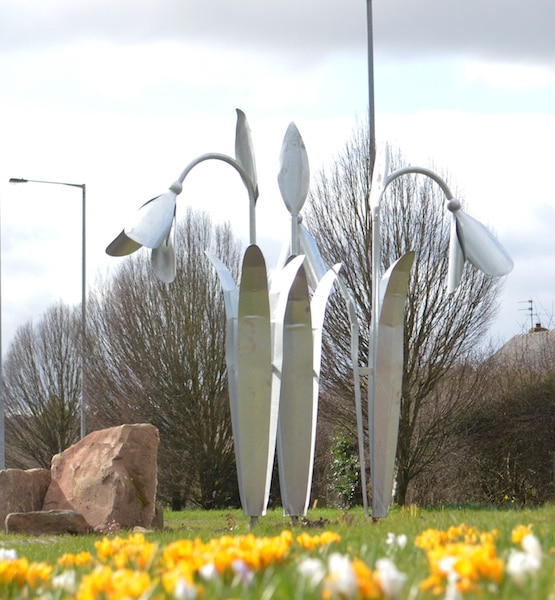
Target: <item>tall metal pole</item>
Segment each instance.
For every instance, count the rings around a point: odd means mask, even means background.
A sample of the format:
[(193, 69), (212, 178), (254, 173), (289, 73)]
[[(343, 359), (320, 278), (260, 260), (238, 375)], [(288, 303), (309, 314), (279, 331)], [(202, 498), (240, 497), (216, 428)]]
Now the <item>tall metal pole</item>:
[[(81, 334), (80, 349), (81, 383), (80, 416), (80, 437), (83, 438), (86, 434), (86, 388), (85, 384), (86, 356), (86, 184), (78, 184), (54, 181), (35, 180), (31, 180), (19, 178), (12, 178), (8, 181), (15, 184), (20, 183), (35, 183), (55, 185), (61, 185), (69, 187), (80, 188), (82, 191), (82, 240), (81, 273)], [(3, 390), (0, 390), (0, 394), (2, 394), (1, 410), (3, 413)]]
[(0, 470), (5, 470), (5, 418), (4, 399), (5, 401), (4, 392), (3, 369), (2, 340), (2, 304), (1, 300), (2, 296), (1, 283), (1, 258), (2, 254), (1, 247), (1, 216), (0, 219)]
[(369, 102), (368, 112), (369, 126), (369, 159), (370, 181), (372, 178), (376, 153), (375, 120), (374, 74), (373, 45), (373, 29), (372, 6), (372, 0), (367, 0), (367, 23), (368, 73), (368, 80)]
[(82, 259), (81, 304), (81, 341), (80, 348), (81, 370), (81, 391), (80, 414), (80, 436), (82, 440), (86, 435), (86, 373), (85, 369), (86, 363), (86, 344), (87, 340), (86, 333), (86, 184), (81, 184), (82, 194)]

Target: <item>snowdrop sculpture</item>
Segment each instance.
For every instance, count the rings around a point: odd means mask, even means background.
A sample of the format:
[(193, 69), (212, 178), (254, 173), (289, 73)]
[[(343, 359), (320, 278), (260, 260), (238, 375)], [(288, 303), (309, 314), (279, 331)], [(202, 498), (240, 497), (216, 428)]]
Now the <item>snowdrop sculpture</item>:
[[(267, 508), (276, 446), (278, 457), (281, 496), (285, 514), (295, 518), (307, 513), (312, 480), (318, 400), (322, 330), (327, 299), (341, 266), (337, 264), (327, 271), (314, 239), (302, 223), (301, 211), (309, 190), (309, 163), (302, 137), (293, 123), (289, 125), (282, 144), (278, 182), (283, 200), (291, 216), (291, 234), (287, 246), (287, 261), (268, 287), (268, 276), (264, 255), (256, 243), (255, 206), (259, 191), (251, 135), (245, 114), (238, 109), (234, 158), (218, 153), (205, 154), (192, 161), (166, 192), (143, 205), (133, 220), (105, 250), (112, 256), (124, 256), (144, 246), (152, 249), (152, 268), (161, 281), (170, 283), (175, 277), (174, 233), (176, 201), (188, 173), (199, 163), (211, 159), (224, 161), (237, 170), (249, 194), (250, 244), (244, 254), (240, 281), (238, 286), (224, 263), (216, 256), (208, 255), (218, 274), (223, 290), (226, 314), (226, 363), (239, 488), (243, 511), (254, 524)], [(378, 159), (373, 172), (370, 201), (372, 213), (372, 319), (367, 367), (358, 365), (359, 329), (354, 302), (344, 283), (336, 280), (345, 299), (351, 325), (351, 348), (364, 509), (368, 516), (360, 378), (367, 374), (373, 518), (386, 517), (392, 498), (401, 398), (405, 301), (414, 252), (403, 254), (380, 279), (381, 235), (380, 220), (381, 200), (389, 183), (408, 173), (425, 174), (439, 185), (447, 198), (447, 207), (453, 214), (449, 264), (448, 289), (453, 292), (460, 281), (465, 259), (490, 276), (504, 276), (513, 268), (510, 257), (486, 228), (464, 212), (444, 181), (428, 169), (410, 166), (388, 174), (387, 149)]]
[(279, 464), (281, 492), (285, 513), (295, 517), (306, 514), (310, 494), (315, 441), (321, 337), (326, 301), (338, 269), (337, 265), (314, 284), (314, 295), (310, 296), (304, 266), (305, 256), (300, 255), (297, 241), (299, 214), (308, 193), (309, 177), (308, 159), (303, 141), (294, 123), (289, 126), (282, 147), (278, 181), (283, 198), (292, 218), (291, 258), (275, 278), (269, 290), (265, 258), (256, 243), (255, 208), (258, 191), (255, 161), (250, 131), (244, 112), (237, 110), (235, 158), (216, 153), (203, 154), (189, 164), (167, 192), (143, 205), (134, 219), (105, 250), (111, 256), (124, 256), (144, 246), (152, 249), (152, 268), (161, 281), (170, 283), (175, 277), (174, 237), (176, 200), (182, 190), (184, 179), (197, 164), (210, 159), (225, 161), (237, 170), (249, 193), (250, 244), (244, 254), (240, 281), (238, 286), (225, 264), (216, 256), (208, 255), (218, 274), (223, 290), (226, 313), (226, 362), (239, 487), (243, 511), (254, 522), (265, 513), (269, 496), (279, 422)]

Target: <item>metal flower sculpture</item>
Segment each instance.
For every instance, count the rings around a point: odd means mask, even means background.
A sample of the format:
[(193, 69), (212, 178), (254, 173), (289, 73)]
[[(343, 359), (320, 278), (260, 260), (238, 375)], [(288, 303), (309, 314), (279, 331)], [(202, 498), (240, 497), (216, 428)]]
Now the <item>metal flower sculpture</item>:
[(161, 281), (170, 282), (175, 278), (174, 226), (177, 194), (181, 193), (185, 176), (199, 163), (212, 158), (226, 162), (238, 171), (249, 193), (250, 243), (243, 257), (240, 282), (237, 286), (227, 267), (218, 257), (208, 254), (222, 285), (226, 315), (226, 355), (231, 413), (240, 496), (243, 510), (253, 525), (265, 513), (268, 501), (279, 426), (280, 479), (286, 514), (296, 517), (306, 513), (312, 480), (320, 358), (321, 334), (326, 303), (338, 266), (323, 277), (311, 299), (303, 264), (304, 256), (297, 256), (299, 214), (308, 193), (309, 177), (308, 160), (303, 142), (294, 123), (289, 126), (282, 146), (279, 185), (286, 205), (292, 216), (291, 261), (275, 276), (270, 291), (265, 260), (261, 250), (256, 244), (255, 205), (258, 195), (256, 168), (250, 131), (245, 114), (237, 109), (235, 158), (216, 153), (205, 154), (191, 162), (167, 192), (143, 205), (134, 219), (106, 249), (111, 256), (124, 256), (144, 246), (152, 249), (152, 268)]
[(506, 275), (512, 270), (513, 264), (507, 253), (490, 232), (480, 223), (462, 211), (460, 202), (456, 200), (445, 182), (436, 174), (428, 169), (417, 167), (403, 168), (388, 174), (388, 148), (378, 157), (374, 168), (370, 199), (372, 214), (372, 262), (373, 274), (371, 338), (369, 348), (369, 417), (372, 499), (372, 517), (379, 518), (387, 515), (392, 498), (400, 409), (403, 366), (403, 344), (404, 308), (410, 271), (414, 258), (414, 252), (407, 253), (390, 267), (380, 282), (381, 233), (380, 220), (381, 201), (387, 187), (397, 178), (407, 174), (422, 174), (428, 176), (438, 184), (446, 196), (448, 209), (453, 213), (449, 258), (448, 291), (453, 292), (460, 281), (465, 259), (486, 274), (495, 277)]
[[(311, 492), (317, 422), (322, 330), (327, 300), (340, 266), (336, 265), (331, 269), (315, 278), (307, 277), (307, 271), (312, 272), (321, 269), (315, 254), (306, 255), (304, 262), (297, 271), (283, 310), (278, 311), (274, 333), (274, 384), (277, 396), (279, 390), (279, 414), (277, 443), (281, 498), (285, 514), (295, 518), (306, 514)], [(278, 182), (282, 197), (291, 217), (291, 235), (289, 251), (292, 258), (300, 252), (299, 234), (301, 219), (300, 213), (308, 194), (310, 176), (307, 152), (301, 136), (295, 124), (291, 123), (286, 132), (281, 149)], [(314, 292), (311, 298), (309, 290), (309, 278)]]

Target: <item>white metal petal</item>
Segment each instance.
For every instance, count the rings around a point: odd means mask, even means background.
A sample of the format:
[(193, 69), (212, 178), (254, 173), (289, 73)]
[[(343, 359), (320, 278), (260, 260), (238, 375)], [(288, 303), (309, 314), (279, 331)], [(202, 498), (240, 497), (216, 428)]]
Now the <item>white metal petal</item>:
[(165, 242), (168, 236), (175, 215), (176, 197), (176, 193), (172, 191), (168, 191), (144, 204), (138, 211), (132, 223), (124, 230), (126, 235), (137, 243), (149, 248), (156, 248)]
[(123, 230), (106, 248), (106, 253), (111, 256), (117, 257), (129, 255), (142, 247), (142, 245), (129, 238)]
[(370, 395), (369, 415), (372, 494), (372, 514), (374, 518), (386, 517), (391, 502), (398, 435), (403, 367), (404, 317), (406, 296), (410, 272), (414, 258), (414, 252), (408, 252), (395, 262), (383, 276), (381, 286), (385, 291), (379, 317), (377, 351), (375, 359), (374, 388), (373, 399)]
[(251, 134), (251, 131), (245, 113), (239, 109), (236, 109), (237, 115), (236, 135), (235, 144), (235, 155), (237, 161), (249, 175), (254, 191), (255, 201), (259, 194), (255, 158)]
[(513, 262), (507, 252), (488, 229), (478, 221), (461, 210), (457, 210), (453, 213), (456, 219), (457, 227), (457, 233), (465, 258), (473, 265), (488, 275), (496, 277), (503, 276), (509, 273), (513, 267)]
[(464, 268), (465, 257), (458, 238), (456, 220), (455, 216), (453, 214), (451, 224), (448, 268), (447, 289), (448, 293), (453, 293), (461, 281)]
[(170, 283), (174, 281), (176, 274), (175, 236), (175, 219), (174, 217), (170, 231), (164, 243), (156, 248), (152, 249), (151, 262), (155, 275), (164, 283)]
[(298, 215), (306, 199), (309, 190), (310, 176), (308, 156), (303, 140), (295, 124), (291, 122), (288, 127), (282, 145), (280, 155), (280, 167), (278, 175), (278, 182), (281, 194), (287, 208), (292, 215)]

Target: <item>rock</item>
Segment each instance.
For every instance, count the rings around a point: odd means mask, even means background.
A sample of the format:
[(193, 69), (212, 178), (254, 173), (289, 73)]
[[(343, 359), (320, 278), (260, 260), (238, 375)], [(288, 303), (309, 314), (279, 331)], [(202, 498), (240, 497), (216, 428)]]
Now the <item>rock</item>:
[(163, 507), (158, 501), (155, 505), (155, 514), (151, 526), (154, 530), (158, 530), (160, 531), (164, 529)]
[(90, 528), (95, 531), (109, 531), (115, 528), (151, 527), (155, 514), (155, 507), (157, 480), (157, 455), (159, 436), (157, 428), (149, 424), (132, 424), (93, 432), (60, 454), (53, 456), (51, 470), (51, 481), (46, 494), (43, 510), (62, 509), (73, 510), (82, 514)]
[(10, 469), (0, 471), (0, 522), (4, 523), (6, 517), (9, 513), (18, 512), (41, 511), (45, 497), (50, 481), (50, 470), (37, 468), (28, 470)]
[(12, 533), (34, 535), (47, 535), (68, 534), (83, 535), (89, 532), (89, 528), (83, 515), (71, 510), (52, 510), (48, 511), (17, 512), (8, 514), (5, 520), (6, 533), (10, 534)]

